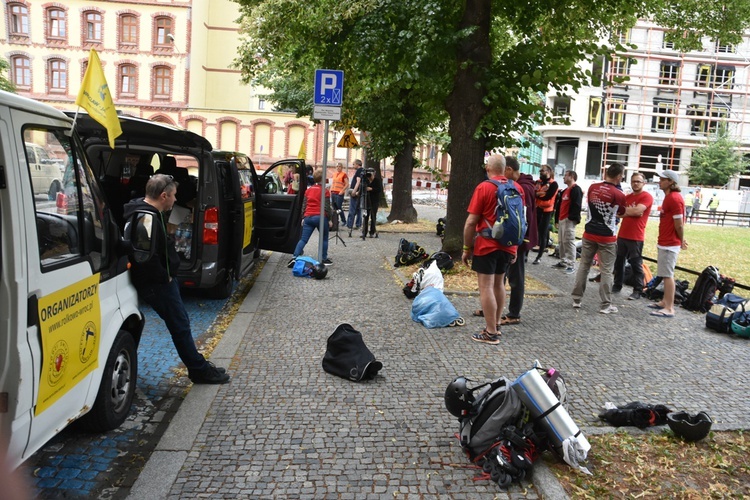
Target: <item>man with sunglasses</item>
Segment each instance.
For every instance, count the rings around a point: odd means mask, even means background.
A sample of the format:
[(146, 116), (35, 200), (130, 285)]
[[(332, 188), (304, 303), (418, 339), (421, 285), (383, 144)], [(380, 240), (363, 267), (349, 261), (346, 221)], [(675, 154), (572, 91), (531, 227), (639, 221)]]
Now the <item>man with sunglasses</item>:
[(634, 282), (633, 291), (627, 299), (632, 300), (640, 299), (644, 286), (643, 279), (644, 278), (642, 252), (645, 236), (645, 229), (653, 202), (653, 196), (643, 189), (645, 184), (645, 177), (641, 172), (632, 174), (630, 183), (633, 191), (625, 197), (626, 206), (630, 209), (622, 219), (617, 240), (617, 256), (615, 261), (614, 274), (613, 293), (619, 293), (623, 285), (625, 263), (626, 259), (631, 266)]
[(154, 254), (147, 260), (131, 258), (130, 277), (138, 292), (139, 298), (151, 306), (164, 321), (170, 333), (175, 347), (180, 358), (187, 368), (189, 377), (194, 384), (223, 384), (229, 382), (230, 377), (223, 368), (216, 367), (197, 351), (192, 335), (189, 317), (181, 298), (179, 287), (175, 276), (180, 263), (173, 236), (167, 233), (165, 212), (171, 211), (176, 199), (177, 184), (171, 175), (155, 174), (146, 182), (145, 197), (132, 200), (124, 206), (124, 215), (129, 224), (137, 224), (134, 215), (146, 212), (153, 215), (152, 223), (150, 227), (150, 241), (154, 246)]

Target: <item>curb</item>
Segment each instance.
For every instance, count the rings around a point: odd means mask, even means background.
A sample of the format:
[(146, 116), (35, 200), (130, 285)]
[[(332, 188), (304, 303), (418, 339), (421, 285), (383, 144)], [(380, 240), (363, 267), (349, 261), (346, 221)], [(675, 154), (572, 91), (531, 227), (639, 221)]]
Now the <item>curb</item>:
[[(217, 385), (193, 385), (166, 430), (132, 487), (127, 498), (134, 500), (148, 499), (159, 500), (166, 498), (192, 448), (194, 442), (213, 404), (219, 388)], [(267, 285), (280, 259), (280, 253), (272, 252), (228, 328), (212, 353), (211, 361), (228, 366), (236, 352), (248, 327), (253, 321), (260, 299), (268, 290)]]

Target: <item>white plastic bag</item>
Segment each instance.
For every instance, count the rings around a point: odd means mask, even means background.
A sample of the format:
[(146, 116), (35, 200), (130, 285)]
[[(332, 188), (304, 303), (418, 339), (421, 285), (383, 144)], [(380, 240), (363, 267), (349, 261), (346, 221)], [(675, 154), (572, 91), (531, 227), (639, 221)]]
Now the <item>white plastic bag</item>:
[(420, 293), (424, 291), (427, 287), (432, 287), (436, 288), (442, 292), (444, 289), (444, 280), (443, 275), (437, 265), (436, 261), (432, 261), (428, 268), (423, 270), (421, 269), (414, 275), (415, 283), (417, 279), (417, 274), (421, 274), (421, 278), (419, 282), (420, 286)]

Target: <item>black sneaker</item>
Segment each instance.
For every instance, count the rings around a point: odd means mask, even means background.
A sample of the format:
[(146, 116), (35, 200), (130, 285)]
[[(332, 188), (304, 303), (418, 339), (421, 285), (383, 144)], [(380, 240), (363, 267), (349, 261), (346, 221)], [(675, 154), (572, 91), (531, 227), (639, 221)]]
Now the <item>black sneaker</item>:
[(555, 264), (550, 266), (550, 267), (555, 268), (565, 269), (568, 267), (566, 263), (565, 265), (562, 261)]
[(289, 268), (293, 268), (296, 261), (296, 257), (293, 257), (288, 261), (287, 266)]
[(637, 300), (641, 298), (641, 292), (635, 291), (633, 291), (631, 295), (628, 298), (628, 300)]
[(329, 258), (327, 258), (322, 261), (322, 263), (325, 265), (332, 265), (333, 263), (331, 259)]
[(207, 365), (204, 370), (189, 372), (189, 379), (195, 384), (224, 384), (230, 382), (230, 376), (227, 374), (225, 369), (216, 367), (213, 363), (207, 361)]
[(620, 293), (622, 289), (622, 286), (616, 286), (616, 285), (612, 287), (612, 293)]

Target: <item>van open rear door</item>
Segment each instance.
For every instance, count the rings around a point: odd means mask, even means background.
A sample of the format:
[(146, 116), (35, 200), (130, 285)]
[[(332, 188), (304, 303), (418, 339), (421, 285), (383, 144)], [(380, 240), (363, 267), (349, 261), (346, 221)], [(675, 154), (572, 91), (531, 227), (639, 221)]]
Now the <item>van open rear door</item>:
[[(226, 185), (222, 188), (230, 209), (232, 224), (232, 242), (230, 248), (235, 271), (238, 279), (246, 273), (250, 268), (256, 255), (257, 245), (257, 238), (254, 232), (254, 224), (256, 217), (256, 200), (255, 187), (253, 175), (254, 171), (249, 159), (243, 155), (232, 157), (225, 168), (229, 168), (222, 177)], [(217, 162), (217, 167), (222, 168), (222, 162)]]
[[(259, 176), (256, 175), (256, 213), (255, 228), (260, 248), (287, 253), (292, 253), (301, 235), (302, 205), (303, 198), (306, 188), (305, 161), (300, 159), (289, 159), (274, 163)], [(293, 172), (299, 174), (299, 192), (292, 194), (287, 194), (281, 181), (289, 168)]]

